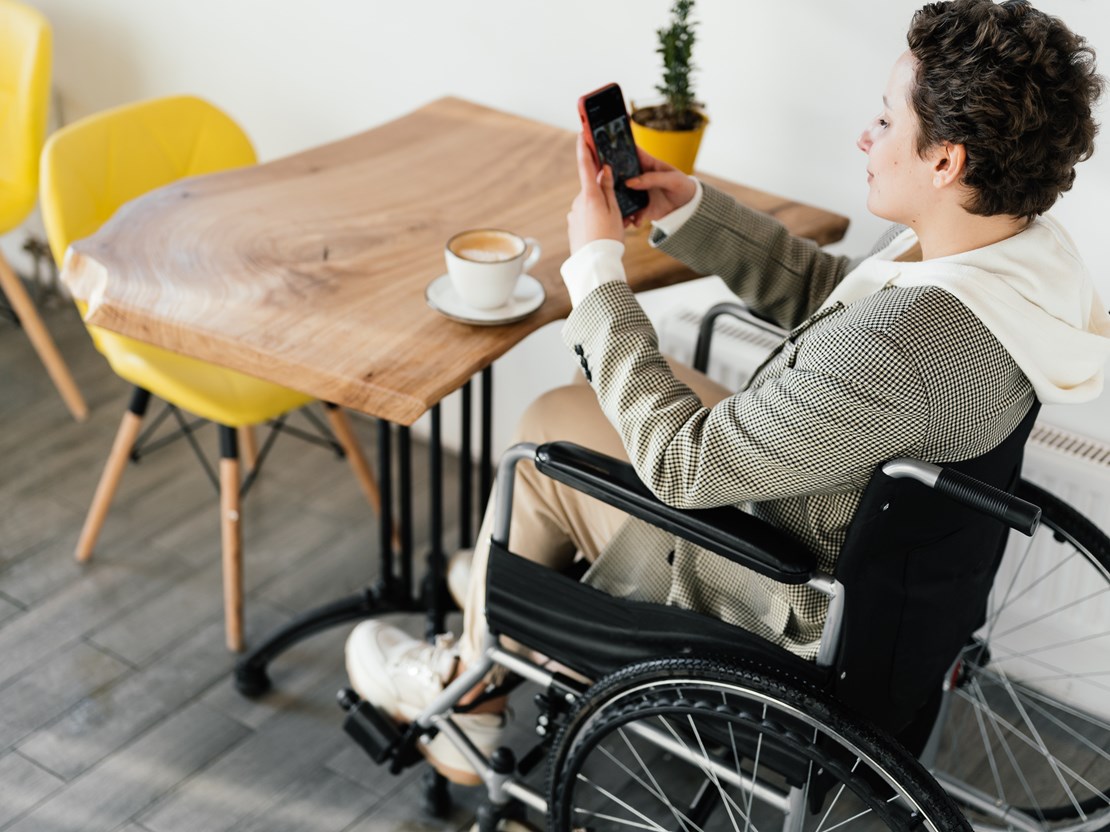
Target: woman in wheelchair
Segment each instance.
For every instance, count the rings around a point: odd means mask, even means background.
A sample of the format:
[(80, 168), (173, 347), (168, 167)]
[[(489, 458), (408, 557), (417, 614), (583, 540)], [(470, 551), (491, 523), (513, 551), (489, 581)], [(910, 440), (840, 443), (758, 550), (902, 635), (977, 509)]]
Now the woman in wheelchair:
[[(579, 139), (580, 192), (567, 215), (571, 255), (561, 269), (574, 307), (562, 333), (588, 382), (551, 391), (531, 405), (516, 433), (522, 446), (508, 455), (474, 550), (461, 639), (425, 644), (379, 622), (360, 623), (347, 644), (347, 663), (354, 690), (404, 729), (385, 729), (380, 756), (398, 765), (416, 747), (451, 780), (485, 784), (498, 811), (516, 800), (547, 812), (557, 828), (757, 828), (768, 805), (792, 828), (830, 829), (858, 818), (893, 826), (963, 827), (963, 816), (905, 747), (928, 762), (943, 750), (929, 734), (949, 699), (976, 696), (965, 732), (985, 739), (984, 777), (1000, 794), (933, 772), (980, 826), (1094, 828), (1110, 822), (1108, 724), (1074, 703), (1057, 711), (1051, 688), (1025, 688), (998, 669), (1006, 655), (981, 633), (1000, 635), (991, 591), (1006, 540), (1004, 521), (1018, 526), (1022, 507), (984, 487), (1019, 489), (1020, 453), (1040, 403), (1084, 402), (1098, 396), (1110, 347), (1110, 321), (1068, 233), (1047, 213), (1094, 149), (1093, 105), (1103, 86), (1086, 41), (1024, 0), (930, 3), (916, 13), (882, 96), (882, 109), (857, 140), (866, 157), (869, 211), (904, 228), (859, 263), (790, 236), (777, 221), (642, 153), (643, 176), (628, 183), (651, 197), (633, 224), (650, 224), (650, 242), (702, 274), (717, 274), (759, 316), (779, 324), (786, 336), (742, 391), (730, 391), (660, 355), (654, 330), (623, 278), (623, 222), (608, 167), (601, 170)], [(505, 700), (486, 696), (468, 708), (496, 665), (548, 687), (540, 726), (562, 725), (551, 750), (548, 795), (529, 789), (511, 755), (499, 754)], [(1047, 523), (1104, 586), (1110, 574), (1110, 545), (1050, 495), (1036, 493)], [(1087, 763), (1062, 762), (1046, 750), (1049, 731), (1035, 726), (1036, 711), (1050, 712), (1053, 732), (1072, 736)], [(491, 631), (555, 660), (557, 671), (503, 648)], [(1031, 747), (1050, 770), (1046, 787), (1019, 773)], [(581, 584), (557, 574), (577, 562), (589, 564)], [(631, 464), (631, 468), (558, 443), (567, 441)], [(1008, 793), (1001, 782), (1013, 763), (1021, 782)], [(928, 461), (926, 466), (882, 466), (899, 457)], [(1012, 700), (1020, 714), (1004, 716), (996, 698)], [(1034, 573), (1033, 586), (1058, 576), (1059, 568)], [(1041, 677), (1053, 677), (1058, 665), (1042, 661)]]

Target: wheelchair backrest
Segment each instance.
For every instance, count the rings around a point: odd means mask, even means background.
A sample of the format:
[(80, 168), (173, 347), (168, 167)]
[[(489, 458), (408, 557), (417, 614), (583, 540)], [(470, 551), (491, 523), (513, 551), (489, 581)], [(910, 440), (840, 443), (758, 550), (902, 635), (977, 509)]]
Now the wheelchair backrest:
[[(878, 468), (864, 493), (837, 562), (836, 573), (845, 590), (845, 609), (834, 677), (837, 696), (893, 733), (903, 734), (917, 721), (931, 722), (930, 705), (938, 701), (943, 677), (974, 631), (983, 623), (990, 589), (1007, 541), (1008, 529), (1000, 522), (958, 504), (913, 479), (890, 479)], [(944, 465), (1011, 492), (1020, 478), (1023, 449), (1040, 407), (1036, 402), (1015, 430), (995, 449), (977, 458)]]

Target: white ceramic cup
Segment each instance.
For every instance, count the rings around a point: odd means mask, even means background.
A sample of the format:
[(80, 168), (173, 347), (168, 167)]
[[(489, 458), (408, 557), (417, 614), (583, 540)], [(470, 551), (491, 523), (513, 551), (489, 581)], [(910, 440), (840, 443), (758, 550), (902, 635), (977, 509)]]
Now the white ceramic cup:
[(486, 310), (505, 306), (515, 289), (518, 278), (537, 262), (541, 254), (540, 243), (533, 238), (524, 238), (511, 232), (497, 229), (475, 229), (458, 233), (448, 240), (445, 250), (446, 265), (452, 285), (462, 301), (472, 308)]

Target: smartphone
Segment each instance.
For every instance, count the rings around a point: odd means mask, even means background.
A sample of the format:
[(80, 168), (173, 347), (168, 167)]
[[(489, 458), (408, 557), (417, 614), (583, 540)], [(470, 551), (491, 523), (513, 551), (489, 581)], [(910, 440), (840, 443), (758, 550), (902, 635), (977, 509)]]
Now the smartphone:
[(648, 203), (648, 193), (628, 188), (624, 183), (627, 179), (640, 175), (641, 169), (630, 126), (630, 122), (620, 87), (613, 83), (580, 97), (578, 106), (586, 140), (600, 166), (607, 164), (611, 166), (614, 177), (616, 198), (623, 217), (627, 217), (645, 208)]

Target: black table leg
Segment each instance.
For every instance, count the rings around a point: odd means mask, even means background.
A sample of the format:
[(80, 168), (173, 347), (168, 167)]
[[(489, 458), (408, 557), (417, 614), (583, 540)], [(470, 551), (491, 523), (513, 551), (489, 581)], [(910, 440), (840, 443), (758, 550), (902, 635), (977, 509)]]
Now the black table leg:
[(479, 499), (480, 504), (484, 507), (489, 498), (493, 480), (492, 447), (492, 365), (482, 370), (481, 436), (480, 479)]
[(460, 390), (461, 397), (460, 410), (461, 415), (459, 473), (459, 548), (467, 548), (473, 545), (471, 534), (473, 473), (472, 454), (471, 382), (468, 381)]
[(400, 510), (399, 514), (400, 536), (401, 590), (406, 597), (414, 597), (413, 568), (413, 538), (412, 473), (411, 430), (406, 426), (400, 426), (398, 430), (399, 494)]
[(445, 604), (443, 588), (444, 563), (445, 557), (443, 550), (443, 485), (441, 412), (438, 404), (431, 409), (431, 426), (429, 442), (430, 506), (430, 535), (425, 588), (425, 601), (428, 611), (426, 635), (430, 641), (438, 634), (445, 631)]
[[(393, 533), (393, 507), (392, 430), (388, 422), (378, 421), (378, 458), (381, 500), (380, 535), (381, 578), (377, 584), (349, 597), (339, 599), (308, 611), (269, 635), (264, 642), (239, 660), (233, 674), (235, 686), (246, 697), (257, 697), (268, 691), (272, 684), (268, 674), (268, 664), (292, 645), (325, 629), (384, 613), (426, 611), (429, 637), (444, 631), (447, 606), (444, 575), (442, 442), (439, 405), (432, 409), (432, 430), (430, 439), (431, 509), (431, 538), (424, 598), (414, 598), (412, 579), (411, 441), (407, 428), (401, 428), (399, 436), (400, 474), (400, 579), (395, 572)], [(482, 370), (480, 496), (483, 507), (492, 486), (492, 369)], [(466, 519), (460, 519), (462, 540), (471, 545), (469, 525), (471, 516), (470, 465), (464, 463), (461, 476), (467, 484), (460, 487), (460, 498)], [(464, 390), (464, 459), (469, 460), (470, 397), (468, 383)]]

